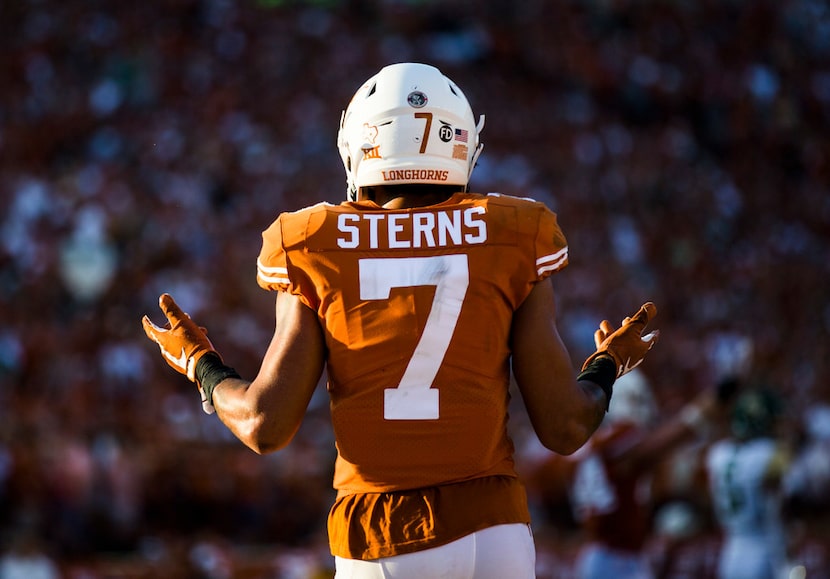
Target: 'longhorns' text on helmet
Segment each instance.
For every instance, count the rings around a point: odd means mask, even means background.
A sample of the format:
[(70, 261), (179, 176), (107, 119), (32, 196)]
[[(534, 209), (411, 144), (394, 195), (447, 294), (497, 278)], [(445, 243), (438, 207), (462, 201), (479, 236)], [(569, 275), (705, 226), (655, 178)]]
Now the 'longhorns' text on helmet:
[(416, 63), (400, 63), (386, 66), (359, 89), (342, 115), (338, 139), (338, 148), (346, 170), (349, 200), (354, 200), (359, 187), (418, 183), (467, 186), (473, 168), (483, 146), (478, 138), (484, 123), (484, 115), (476, 123), (469, 102), (461, 90), (435, 67)]

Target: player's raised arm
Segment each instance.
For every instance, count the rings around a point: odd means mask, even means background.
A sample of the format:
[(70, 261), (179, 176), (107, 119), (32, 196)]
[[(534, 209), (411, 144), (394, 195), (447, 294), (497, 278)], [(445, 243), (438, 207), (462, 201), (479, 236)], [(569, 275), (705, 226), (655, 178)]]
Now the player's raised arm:
[(197, 384), (206, 412), (211, 413), (215, 411), (224, 424), (247, 446), (258, 453), (273, 452), (288, 444), (298, 429), (323, 369), (325, 350), (322, 332), (315, 313), (292, 295), (280, 293), (277, 299), (275, 332), (256, 378), (252, 381), (243, 380), (236, 371), (225, 364), (206, 336), (205, 330), (193, 322), (168, 294), (161, 295), (159, 303), (168, 320), (164, 327), (157, 326), (145, 315), (143, 326), (148, 337), (159, 345), (161, 353), (169, 365)]
[(300, 425), (321, 375), (325, 361), (325, 346), (322, 331), (315, 312), (302, 303), (295, 295), (280, 292), (277, 296), (275, 331), (258, 373), (252, 382), (235, 379), (226, 379), (215, 387), (213, 399), (219, 418), (245, 445), (259, 453), (272, 452), (281, 449), (290, 442)]
[(655, 331), (643, 337), (641, 332), (657, 311), (653, 304), (646, 304), (633, 316), (625, 319), (621, 327), (615, 331), (608, 321), (603, 321), (595, 336), (598, 350), (583, 364), (583, 371), (576, 377), (567, 349), (556, 328), (554, 294), (551, 282), (543, 281), (536, 285), (514, 316), (512, 331), (512, 367), (535, 431), (544, 446), (560, 454), (569, 454), (580, 448), (600, 425), (610, 402), (614, 380), (640, 363), (659, 335)]
[[(204, 410), (211, 415), (214, 411), (210, 397), (210, 390), (206, 391), (203, 382), (198, 379), (196, 370), (199, 362), (206, 356), (221, 362), (221, 358), (208, 338), (206, 329), (197, 325), (187, 313), (183, 312), (171, 295), (164, 293), (159, 298), (159, 306), (167, 320), (164, 326), (159, 326), (152, 322), (148, 316), (143, 316), (142, 325), (147, 337), (158, 345), (162, 356), (169, 366), (185, 376), (192, 382), (196, 383), (201, 395)], [(233, 369), (227, 367), (226, 376), (237, 375)]]

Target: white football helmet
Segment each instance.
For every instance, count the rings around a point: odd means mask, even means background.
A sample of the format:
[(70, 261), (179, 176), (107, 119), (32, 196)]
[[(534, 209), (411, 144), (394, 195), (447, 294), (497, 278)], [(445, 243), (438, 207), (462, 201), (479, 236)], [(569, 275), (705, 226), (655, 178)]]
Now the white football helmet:
[(365, 186), (421, 183), (466, 186), (483, 146), (478, 137), (485, 123), (483, 114), (476, 124), (469, 102), (457, 85), (432, 66), (415, 63), (400, 63), (387, 66), (363, 84), (342, 114), (338, 138), (338, 148), (346, 170), (349, 200), (355, 200), (358, 188)]

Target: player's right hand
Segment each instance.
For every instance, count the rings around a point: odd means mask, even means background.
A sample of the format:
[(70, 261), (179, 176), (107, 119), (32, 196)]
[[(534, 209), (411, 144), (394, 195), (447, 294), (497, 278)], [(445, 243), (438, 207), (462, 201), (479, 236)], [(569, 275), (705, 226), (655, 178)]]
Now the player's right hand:
[(147, 337), (158, 344), (163, 357), (168, 364), (177, 371), (185, 375), (189, 380), (196, 382), (195, 371), (196, 365), (200, 358), (210, 352), (216, 352), (207, 335), (206, 330), (195, 324), (188, 314), (183, 312), (170, 294), (165, 293), (160, 296), (159, 305), (168, 322), (162, 327), (156, 325), (145, 315), (142, 320), (142, 324)]
[(641, 364), (648, 351), (652, 348), (659, 338), (659, 330), (654, 330), (643, 336), (644, 329), (657, 313), (657, 307), (651, 302), (645, 302), (634, 316), (626, 317), (619, 328), (615, 330), (608, 320), (603, 320), (594, 335), (597, 351), (586, 360), (583, 366), (583, 371), (592, 360), (599, 356), (604, 355), (610, 356), (616, 364), (618, 378)]

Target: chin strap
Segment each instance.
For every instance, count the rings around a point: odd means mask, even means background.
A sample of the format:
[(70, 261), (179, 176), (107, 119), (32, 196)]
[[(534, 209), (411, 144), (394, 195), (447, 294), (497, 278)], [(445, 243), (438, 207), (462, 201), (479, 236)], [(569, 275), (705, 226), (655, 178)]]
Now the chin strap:
[(480, 115), (478, 123), (476, 126), (476, 137), (478, 141), (478, 144), (471, 158), (467, 178), (468, 184), (478, 159), (484, 148), (484, 144), (480, 140), (480, 136), (485, 124), (485, 115)]

